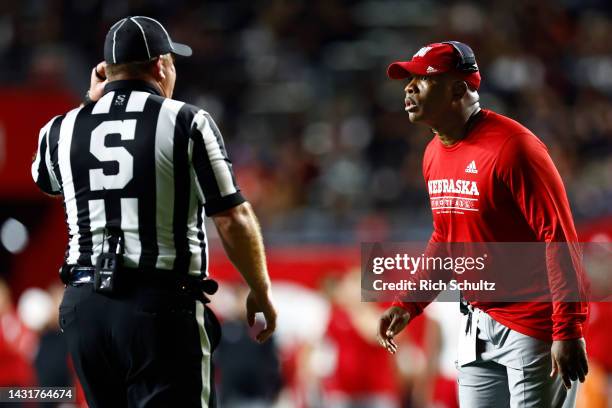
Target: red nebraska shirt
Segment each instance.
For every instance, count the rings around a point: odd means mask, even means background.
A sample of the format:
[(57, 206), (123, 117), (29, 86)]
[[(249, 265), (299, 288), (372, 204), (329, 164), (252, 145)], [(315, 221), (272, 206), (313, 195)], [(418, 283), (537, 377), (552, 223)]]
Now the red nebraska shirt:
[[(561, 179), (543, 143), (531, 132), (518, 122), (488, 110), (482, 110), (475, 119), (466, 137), (451, 146), (444, 146), (437, 136), (427, 146), (424, 156), (423, 173), (428, 187), (432, 209), (434, 230), (430, 242), (578, 242), (566, 193)], [(473, 301), (472, 304), (490, 314), (495, 320), (523, 334), (547, 341), (580, 338), (587, 315), (587, 303), (540, 302), (494, 303)], [(554, 251), (549, 249), (542, 270), (533, 273), (547, 274), (551, 285), (564, 285), (558, 278), (562, 263)], [(420, 314), (428, 302), (397, 302), (414, 316)], [(586, 292), (583, 270), (579, 267), (570, 272), (576, 274), (580, 293)], [(579, 252), (571, 245), (572, 259), (579, 259)]]

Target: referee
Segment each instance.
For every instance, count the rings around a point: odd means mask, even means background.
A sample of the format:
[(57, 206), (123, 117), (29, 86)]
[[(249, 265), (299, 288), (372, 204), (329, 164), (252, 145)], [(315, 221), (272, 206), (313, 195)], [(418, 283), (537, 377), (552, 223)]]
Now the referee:
[(60, 322), (78, 375), (90, 407), (215, 407), (211, 356), (221, 336), (219, 323), (206, 304), (217, 288), (216, 282), (208, 278), (208, 247), (203, 216), (212, 217), (227, 254), (251, 288), (246, 303), (248, 324), (253, 325), (256, 312), (263, 312), (267, 325), (256, 337), (261, 343), (269, 338), (275, 329), (276, 319), (261, 234), (256, 217), (238, 188), (220, 131), (209, 114), (198, 107), (171, 99), (176, 79), (175, 56), (190, 56), (192, 52), (188, 46), (173, 42), (164, 27), (156, 20), (141, 15), (123, 18), (109, 29), (104, 46), (104, 61), (92, 70), (90, 87), (84, 105), (52, 119), (41, 129), (32, 174), (36, 183), (44, 193), (63, 196), (69, 239), (64, 265), (59, 272), (66, 288), (60, 311)]

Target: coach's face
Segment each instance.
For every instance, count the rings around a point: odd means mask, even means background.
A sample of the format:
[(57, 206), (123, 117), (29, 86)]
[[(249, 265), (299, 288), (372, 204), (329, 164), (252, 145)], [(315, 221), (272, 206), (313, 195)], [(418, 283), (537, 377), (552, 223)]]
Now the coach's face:
[(414, 123), (423, 123), (435, 128), (440, 122), (451, 107), (453, 99), (451, 90), (448, 79), (445, 74), (441, 75), (423, 76), (416, 75), (409, 78), (405, 90), (405, 110), (408, 112), (410, 121)]

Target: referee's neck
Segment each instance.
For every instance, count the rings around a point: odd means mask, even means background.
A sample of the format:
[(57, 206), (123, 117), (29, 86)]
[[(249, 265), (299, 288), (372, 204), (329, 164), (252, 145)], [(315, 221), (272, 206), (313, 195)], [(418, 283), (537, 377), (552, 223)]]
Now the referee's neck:
[(155, 79), (150, 76), (140, 75), (137, 76), (125, 74), (122, 73), (108, 78), (108, 83), (120, 81), (140, 81), (145, 82), (157, 90), (160, 95), (164, 95), (161, 88), (159, 83)]

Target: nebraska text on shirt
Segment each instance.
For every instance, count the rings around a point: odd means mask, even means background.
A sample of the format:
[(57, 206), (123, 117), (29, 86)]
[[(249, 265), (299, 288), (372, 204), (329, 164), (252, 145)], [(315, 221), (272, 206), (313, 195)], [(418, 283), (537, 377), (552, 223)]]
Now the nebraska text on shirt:
[(477, 183), (473, 181), (457, 179), (441, 179), (439, 180), (430, 180), (428, 183), (429, 195), (443, 193), (441, 194), (451, 193), (469, 195), (474, 196), (478, 196), (479, 192), (477, 187)]

